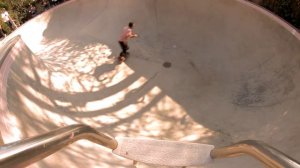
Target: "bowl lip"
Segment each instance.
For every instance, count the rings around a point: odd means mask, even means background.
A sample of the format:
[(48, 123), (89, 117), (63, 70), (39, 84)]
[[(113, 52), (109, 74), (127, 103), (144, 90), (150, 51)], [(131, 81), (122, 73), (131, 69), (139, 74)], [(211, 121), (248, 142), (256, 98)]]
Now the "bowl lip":
[[(250, 9), (252, 9), (263, 15), (268, 17), (269, 19), (277, 24), (287, 31), (286, 33), (290, 34), (297, 39), (300, 44), (300, 27), (299, 29), (279, 16), (267, 9), (262, 6), (250, 1), (251, 0), (233, 0), (237, 3)], [(35, 17), (29, 20), (28, 21), (21, 25), (14, 31), (5, 38), (1, 40), (0, 41), (0, 47), (14, 37), (20, 34), (22, 38), (22, 29), (32, 22), (39, 19), (43, 19), (45, 17), (49, 17), (57, 8), (61, 8), (70, 4), (78, 2), (83, 0), (69, 0), (59, 5), (53, 7), (39, 14)], [(296, 44), (298, 44), (297, 41)]]
[(247, 0), (235, 0), (241, 4), (251, 8), (265, 15), (271, 19), (273, 21), (277, 23), (283, 27), (295, 37), (300, 41), (300, 29), (297, 28), (279, 16), (263, 7), (259, 5), (254, 3)]

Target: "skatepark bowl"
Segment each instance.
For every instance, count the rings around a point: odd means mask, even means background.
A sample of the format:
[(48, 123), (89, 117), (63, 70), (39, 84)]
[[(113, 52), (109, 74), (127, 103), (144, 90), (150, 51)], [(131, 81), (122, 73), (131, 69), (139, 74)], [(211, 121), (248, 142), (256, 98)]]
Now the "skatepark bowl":
[[(142, 0), (71, 0), (37, 16), (20, 27), (1, 42), (0, 82), (1, 94), (0, 98), (1, 132), (3, 143), (8, 143), (46, 133), (58, 128), (75, 124), (84, 124), (113, 137), (144, 137), (157, 139), (209, 144), (219, 147), (226, 146), (244, 140), (260, 140), (300, 161), (300, 84), (300, 36), (298, 31), (276, 16), (261, 8), (242, 0)], [(119, 168), (132, 167), (132, 161), (112, 154), (110, 150), (86, 140), (81, 140), (64, 148), (48, 157), (29, 166), (33, 168), (81, 168), (85, 167), (100, 168)], [(225, 168), (242, 168), (264, 167), (261, 163), (248, 156), (236, 157), (216, 160), (202, 167)], [(134, 31), (140, 36), (130, 40), (130, 55), (126, 61), (120, 64), (116, 61), (120, 51), (118, 39), (123, 27), (130, 21), (135, 23)]]

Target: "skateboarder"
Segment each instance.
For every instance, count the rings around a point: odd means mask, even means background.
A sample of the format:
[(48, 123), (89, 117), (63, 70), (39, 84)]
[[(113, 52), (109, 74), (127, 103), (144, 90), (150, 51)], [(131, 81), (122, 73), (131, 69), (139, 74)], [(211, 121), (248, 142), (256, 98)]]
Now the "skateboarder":
[(128, 26), (124, 27), (123, 30), (123, 31), (119, 40), (119, 43), (121, 47), (122, 51), (123, 52), (121, 52), (119, 57), (120, 61), (124, 61), (126, 58), (126, 56), (130, 53), (126, 52), (129, 50), (128, 41), (128, 39), (133, 38), (138, 36), (137, 34), (133, 33), (133, 28), (134, 24), (133, 22), (129, 22)]

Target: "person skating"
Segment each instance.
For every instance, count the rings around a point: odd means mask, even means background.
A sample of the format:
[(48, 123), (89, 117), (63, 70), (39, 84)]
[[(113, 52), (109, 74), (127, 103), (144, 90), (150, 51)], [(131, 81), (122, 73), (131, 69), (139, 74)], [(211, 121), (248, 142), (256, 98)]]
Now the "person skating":
[(133, 28), (134, 24), (133, 22), (129, 22), (128, 26), (124, 27), (120, 38), (119, 41), (120, 46), (122, 50), (119, 56), (119, 60), (122, 61), (124, 61), (125, 60), (127, 55), (129, 54), (128, 52), (129, 48), (128, 41), (130, 38), (138, 37), (138, 35), (134, 33), (133, 32)]

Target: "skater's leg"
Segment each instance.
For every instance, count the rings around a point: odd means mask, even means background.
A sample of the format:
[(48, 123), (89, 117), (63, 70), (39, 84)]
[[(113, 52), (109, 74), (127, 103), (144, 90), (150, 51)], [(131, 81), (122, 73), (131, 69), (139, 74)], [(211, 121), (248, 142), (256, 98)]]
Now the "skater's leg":
[(127, 53), (126, 52), (126, 44), (124, 42), (120, 41), (119, 42), (120, 46), (122, 50), (122, 51), (120, 55), (123, 54)]
[(129, 51), (129, 47), (128, 44), (125, 44), (125, 52), (124, 52), (127, 56), (129, 54), (128, 49)]

